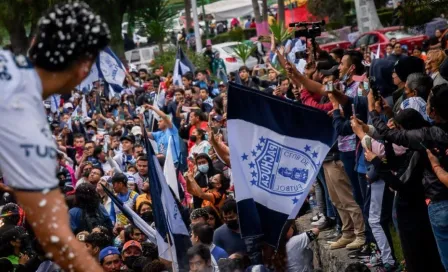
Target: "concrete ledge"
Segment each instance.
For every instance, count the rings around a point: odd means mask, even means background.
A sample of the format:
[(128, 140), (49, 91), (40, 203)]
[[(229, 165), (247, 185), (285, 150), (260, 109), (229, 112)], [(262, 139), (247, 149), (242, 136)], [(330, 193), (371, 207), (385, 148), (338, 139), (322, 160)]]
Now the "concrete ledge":
[[(314, 268), (319, 268), (326, 272), (343, 272), (349, 264), (358, 262), (358, 259), (352, 259), (348, 258), (349, 251), (345, 249), (330, 250), (327, 241), (319, 238), (312, 245), (314, 253)], [(310, 220), (312, 216), (312, 212), (297, 219), (296, 223), (300, 232), (308, 230), (312, 228)], [(325, 237), (330, 231), (324, 231), (320, 233), (319, 237)]]

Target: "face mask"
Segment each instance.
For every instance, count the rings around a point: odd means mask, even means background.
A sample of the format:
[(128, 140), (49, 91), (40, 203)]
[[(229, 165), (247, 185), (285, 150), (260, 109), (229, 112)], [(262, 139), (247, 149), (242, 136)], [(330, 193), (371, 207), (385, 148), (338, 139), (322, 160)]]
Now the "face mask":
[(209, 170), (209, 165), (207, 164), (202, 164), (204, 165), (199, 165), (198, 168), (198, 170), (202, 173), (206, 174)]
[(227, 227), (232, 230), (237, 230), (239, 228), (239, 224), (237, 219), (233, 220), (228, 220), (226, 223)]
[(196, 142), (197, 140), (197, 136), (193, 135), (192, 136), (191, 134), (190, 139), (192, 142)]
[(118, 238), (120, 237), (116, 237), (114, 240), (114, 246), (117, 247), (121, 247), (122, 243), (121, 239)]
[(137, 258), (139, 258), (139, 256), (131, 256), (124, 258), (124, 263), (126, 264), (127, 268), (132, 269), (133, 265)]
[(130, 124), (125, 126), (127, 127), (126, 128), (129, 130), (131, 130), (132, 129), (134, 125)]
[(153, 214), (151, 211), (146, 211), (148, 212), (144, 212), (141, 216), (141, 217), (144, 221), (148, 223), (152, 223), (154, 221)]

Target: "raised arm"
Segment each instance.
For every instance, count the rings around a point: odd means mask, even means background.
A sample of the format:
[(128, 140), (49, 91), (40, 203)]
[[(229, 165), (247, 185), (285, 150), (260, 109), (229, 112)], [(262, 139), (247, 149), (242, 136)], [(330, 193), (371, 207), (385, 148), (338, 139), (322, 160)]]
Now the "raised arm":
[(290, 77), (296, 85), (300, 84), (311, 93), (316, 93), (322, 95), (327, 95), (327, 92), (325, 92), (325, 86), (318, 82), (312, 80), (308, 78), (299, 72), (295, 66), (290, 64), (289, 63), (284, 56), (280, 51), (277, 51), (277, 57), (280, 64), (284, 69), (288, 69), (288, 73), (291, 75)]
[(191, 194), (204, 200), (206, 200), (212, 202), (214, 201), (214, 197), (213, 194), (209, 193), (205, 193), (202, 189), (197, 183), (194, 178), (193, 172), (190, 169), (187, 173), (186, 177), (187, 181), (187, 191)]

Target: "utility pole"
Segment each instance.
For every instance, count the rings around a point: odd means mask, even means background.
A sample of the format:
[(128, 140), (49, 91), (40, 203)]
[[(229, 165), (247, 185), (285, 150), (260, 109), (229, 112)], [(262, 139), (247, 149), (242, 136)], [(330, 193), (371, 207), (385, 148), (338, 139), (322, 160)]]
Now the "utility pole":
[(202, 50), (202, 42), (199, 29), (198, 13), (197, 8), (197, 1), (195, 0), (191, 0), (191, 4), (193, 16), (194, 29), (196, 42), (196, 52), (200, 53)]

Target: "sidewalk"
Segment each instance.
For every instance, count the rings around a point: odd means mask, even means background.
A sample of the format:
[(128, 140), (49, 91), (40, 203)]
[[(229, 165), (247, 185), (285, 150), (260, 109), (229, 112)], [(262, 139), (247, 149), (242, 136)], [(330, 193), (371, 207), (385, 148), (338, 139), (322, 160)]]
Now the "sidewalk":
[[(344, 272), (347, 266), (352, 263), (356, 263), (358, 259), (351, 259), (347, 256), (350, 251), (345, 249), (329, 250), (329, 245), (326, 240), (322, 240), (318, 238), (316, 243), (312, 243), (312, 247), (314, 252), (314, 268), (319, 268), (326, 272)], [(308, 230), (312, 228), (310, 219), (312, 218), (312, 213), (309, 213), (297, 219), (296, 223), (300, 232)], [(319, 237), (325, 237), (330, 231), (324, 231), (320, 233)], [(373, 268), (371, 271), (375, 271)]]

